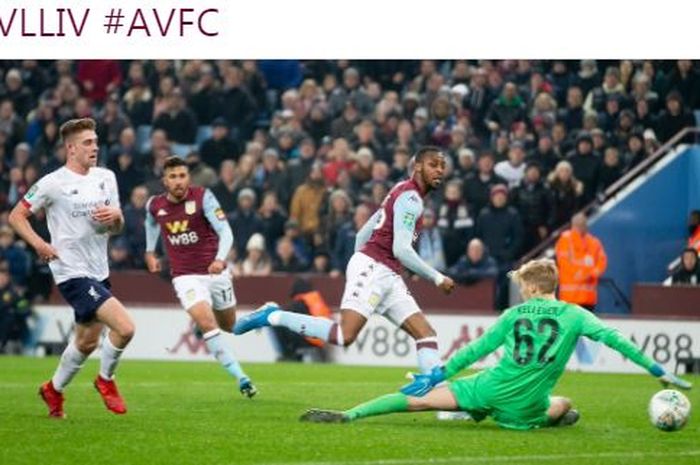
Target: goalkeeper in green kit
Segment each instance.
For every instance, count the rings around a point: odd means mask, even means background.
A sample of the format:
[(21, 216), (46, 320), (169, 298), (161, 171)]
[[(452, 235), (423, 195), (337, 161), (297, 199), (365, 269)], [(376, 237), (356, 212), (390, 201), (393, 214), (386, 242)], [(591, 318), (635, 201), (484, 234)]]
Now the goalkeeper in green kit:
[[(556, 300), (554, 294), (559, 274), (553, 260), (543, 259), (528, 262), (512, 275), (518, 284), (525, 302), (509, 309), (478, 339), (459, 350), (444, 366), (434, 368), (430, 373), (413, 375), (413, 382), (402, 387), (399, 393), (388, 394), (342, 412), (316, 409), (310, 410), (300, 418), (304, 421), (337, 423), (353, 421), (365, 417), (398, 412), (439, 410), (444, 411), (465, 411), (477, 422), (490, 415), (502, 428), (527, 429), (551, 426), (564, 426), (574, 424), (579, 418), (578, 412), (571, 408), (571, 400), (549, 395), (563, 372), (580, 336), (602, 342), (645, 369), (665, 384), (672, 384), (683, 389), (690, 389), (692, 384), (669, 373), (641, 352), (638, 348), (615, 329), (607, 326), (591, 313), (575, 305)], [(473, 375), (444, 383), (465, 368), (499, 348), (504, 347), (503, 357), (497, 365)]]

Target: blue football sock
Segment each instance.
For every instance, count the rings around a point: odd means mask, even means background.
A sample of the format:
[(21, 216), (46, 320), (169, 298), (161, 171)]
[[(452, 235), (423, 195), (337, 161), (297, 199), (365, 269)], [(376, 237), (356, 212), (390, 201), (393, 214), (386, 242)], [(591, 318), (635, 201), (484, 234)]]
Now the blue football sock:
[(285, 327), (294, 332), (301, 335), (317, 338), (324, 341), (328, 341), (330, 330), (334, 324), (333, 320), (285, 311), (274, 311), (269, 315), (268, 320), (271, 325)]
[(221, 364), (228, 373), (240, 380), (242, 378), (247, 378), (247, 376), (238, 362), (235, 358), (232, 348), (224, 342), (220, 329), (215, 329), (204, 334), (205, 343), (209, 351)]

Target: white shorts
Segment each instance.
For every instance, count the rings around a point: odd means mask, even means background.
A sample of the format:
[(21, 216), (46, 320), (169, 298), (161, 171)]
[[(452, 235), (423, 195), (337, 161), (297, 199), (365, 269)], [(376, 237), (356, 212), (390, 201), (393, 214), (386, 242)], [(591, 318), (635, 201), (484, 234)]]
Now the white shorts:
[(376, 313), (384, 316), (399, 326), (410, 316), (421, 311), (407, 287), (401, 276), (396, 273), (385, 265), (360, 252), (355, 252), (349, 261), (346, 271), (346, 282), (340, 308), (356, 311), (369, 319), (372, 313)]
[(229, 270), (225, 270), (220, 275), (182, 275), (173, 279), (172, 283), (183, 308), (188, 310), (195, 304), (199, 302), (206, 302), (215, 310), (224, 310), (236, 306), (236, 298), (233, 289), (231, 274)]

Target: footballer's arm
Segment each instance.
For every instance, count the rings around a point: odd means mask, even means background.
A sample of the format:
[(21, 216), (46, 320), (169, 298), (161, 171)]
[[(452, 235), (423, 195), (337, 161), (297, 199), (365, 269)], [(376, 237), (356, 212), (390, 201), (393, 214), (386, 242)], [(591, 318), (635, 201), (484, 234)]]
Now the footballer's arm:
[(215, 274), (221, 273), (226, 267), (226, 258), (233, 245), (234, 240), (232, 230), (218, 201), (210, 190), (206, 188), (203, 199), (203, 211), (205, 216), (219, 238), (217, 253), (215, 259), (209, 266), (208, 272)]
[(401, 194), (394, 203), (393, 238), (392, 250), (397, 259), (411, 271), (428, 280), (447, 293), (451, 292), (454, 286), (452, 279), (444, 275), (424, 261), (412, 247), (413, 237), (417, 220), (422, 213), (423, 208), (422, 201), (416, 192), (408, 191)]
[(35, 249), (41, 259), (48, 261), (58, 258), (58, 254), (55, 248), (41, 238), (33, 229), (28, 219), (32, 215), (32, 211), (25, 205), (24, 201), (20, 201), (15, 206), (9, 215), (8, 221), (10, 225), (25, 242)]

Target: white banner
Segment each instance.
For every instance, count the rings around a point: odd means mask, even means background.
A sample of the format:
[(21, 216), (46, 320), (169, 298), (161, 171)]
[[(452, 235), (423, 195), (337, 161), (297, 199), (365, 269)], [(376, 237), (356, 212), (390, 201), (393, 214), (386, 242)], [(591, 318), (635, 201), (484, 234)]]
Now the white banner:
[[(695, 37), (697, 5), (684, 0), (666, 0), (662, 9), (655, 0), (640, 0), (635, 3), (634, 21), (629, 23), (629, 34), (635, 34), (634, 40), (620, 41), (610, 48), (607, 37), (590, 32), (591, 25), (598, 31), (616, 31), (624, 36), (628, 5), (624, 2), (589, 0), (584, 8), (578, 8), (573, 22), (569, 2), (500, 0), (485, 2), (457, 2), (450, 0), (384, 2), (373, 0), (355, 0), (349, 5), (308, 0), (198, 0), (187, 2), (172, 0), (75, 0), (60, 2), (53, 0), (1, 0), (0, 5), (0, 56), (6, 59), (55, 58), (65, 59), (88, 58), (230, 59), (235, 58), (376, 58), (463, 57), (480, 58), (537, 56), (551, 58), (681, 57), (698, 55)], [(634, 28), (640, 24), (653, 24), (653, 33), (639, 35)], [(544, 12), (547, 27), (531, 27)], [(561, 47), (558, 37), (566, 37), (566, 47)]]
[[(125, 358), (169, 360), (211, 360), (201, 339), (197, 339), (191, 332), (192, 326), (187, 313), (173, 308), (130, 308), (131, 312), (136, 323), (136, 334), (125, 354)], [(646, 355), (673, 370), (677, 358), (700, 357), (700, 321), (617, 319), (603, 319), (638, 345)], [(415, 345), (408, 335), (383, 318), (374, 316), (349, 348), (332, 348), (331, 359), (340, 364), (414, 367), (416, 363)], [(446, 359), (461, 347), (480, 336), (495, 320), (495, 316), (478, 316), (430, 315), (429, 319), (437, 332), (442, 356)], [(637, 373), (642, 370), (618, 353), (601, 344), (582, 338), (568, 364), (567, 369), (590, 372)], [(272, 333), (265, 329), (237, 337), (226, 335), (233, 345), (237, 356), (242, 362), (274, 362), (277, 354)], [(72, 310), (65, 306), (38, 306), (37, 311), (45, 320), (44, 330), (39, 340), (43, 343), (65, 343), (72, 334)], [(476, 368), (491, 366), (500, 359), (500, 350), (475, 364)]]

